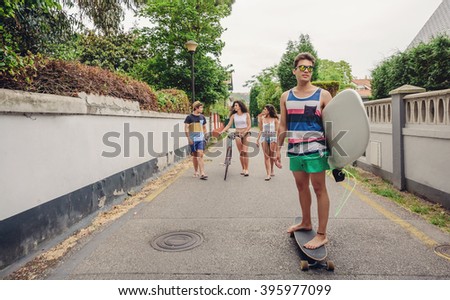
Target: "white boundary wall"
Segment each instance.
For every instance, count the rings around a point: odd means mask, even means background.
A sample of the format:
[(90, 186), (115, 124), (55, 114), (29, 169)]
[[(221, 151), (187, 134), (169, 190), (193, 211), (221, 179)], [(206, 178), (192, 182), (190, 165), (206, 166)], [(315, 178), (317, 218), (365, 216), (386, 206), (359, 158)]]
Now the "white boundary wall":
[[(141, 112), (138, 103), (109, 97), (81, 95), (77, 98), (24, 92), (0, 89), (0, 189), (2, 193), (0, 200), (0, 221), (112, 175), (158, 157), (158, 168), (163, 169), (173, 158), (173, 151), (188, 145), (183, 133), (179, 139), (172, 136), (178, 125), (183, 132), (185, 115), (148, 112)], [(117, 152), (120, 144), (120, 152), (114, 157), (104, 157), (108, 153)], [(129, 144), (129, 155), (124, 151)], [(168, 157), (167, 153), (171, 153), (172, 157)], [(149, 133), (154, 135), (149, 139)], [(150, 148), (154, 153), (148, 153)]]
[[(394, 116), (392, 98), (364, 102), (370, 123), (371, 135), (365, 155), (358, 159), (358, 165), (390, 181), (395, 181), (395, 167), (396, 159), (401, 160), (404, 165), (404, 189), (423, 196), (434, 202), (441, 204), (450, 209), (450, 187), (449, 183), (450, 171), (450, 161), (448, 157), (450, 153), (450, 89), (437, 91), (406, 94), (400, 101), (403, 108), (404, 116)], [(402, 142), (393, 138), (393, 118), (402, 118), (404, 122), (401, 129)], [(402, 149), (401, 156), (396, 158), (393, 152), (394, 146)], [(399, 88), (409, 90), (412, 86), (404, 86)]]

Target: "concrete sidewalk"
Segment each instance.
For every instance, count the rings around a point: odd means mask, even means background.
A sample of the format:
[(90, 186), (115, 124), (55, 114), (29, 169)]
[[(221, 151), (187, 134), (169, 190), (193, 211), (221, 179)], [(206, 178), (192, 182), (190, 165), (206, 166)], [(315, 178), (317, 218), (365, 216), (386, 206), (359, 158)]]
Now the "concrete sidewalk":
[[(250, 159), (250, 177), (241, 176), (239, 161), (235, 150), (227, 181), (223, 180), (224, 168), (221, 164), (225, 156), (207, 158), (206, 169), (210, 179), (203, 181), (192, 177), (192, 167), (179, 175), (175, 181), (150, 202), (140, 204), (83, 243), (57, 266), (49, 271), (49, 279), (247, 279), (450, 279), (450, 260), (434, 254), (434, 246), (450, 243), (450, 236), (387, 200), (371, 194), (358, 184), (340, 214), (335, 216), (336, 209), (349, 188), (348, 184), (336, 184), (333, 178), (327, 176), (327, 184), (331, 200), (329, 228), (329, 257), (337, 267), (334, 272), (319, 270), (301, 271), (299, 266), (300, 260), (296, 243), (286, 232), (300, 211), (295, 184), (286, 159), (282, 170), (275, 169), (276, 176), (266, 183), (262, 153)], [(200, 238), (199, 245), (189, 250), (178, 252), (157, 251), (152, 245), (156, 238), (164, 234), (186, 230)], [(223, 151), (225, 146), (211, 147), (210, 152)], [(184, 244), (184, 237), (177, 237), (171, 242)], [(313, 204), (313, 216), (317, 217), (316, 206)]]

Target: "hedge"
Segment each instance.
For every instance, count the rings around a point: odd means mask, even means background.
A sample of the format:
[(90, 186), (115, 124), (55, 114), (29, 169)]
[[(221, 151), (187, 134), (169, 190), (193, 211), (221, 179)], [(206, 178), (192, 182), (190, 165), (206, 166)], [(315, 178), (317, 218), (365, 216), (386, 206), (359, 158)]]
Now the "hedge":
[(6, 72), (0, 73), (0, 88), (68, 96), (76, 97), (80, 92), (115, 97), (139, 102), (141, 109), (145, 110), (174, 112), (185, 113), (189, 111), (189, 102), (185, 93), (181, 91), (173, 90), (169, 90), (162, 92), (170, 100), (162, 106), (158, 105), (157, 95), (150, 86), (143, 82), (134, 79), (128, 76), (102, 69), (102, 68), (84, 65), (78, 62), (44, 58), (38, 55), (33, 55), (29, 58), (32, 63), (28, 64), (19, 71), (12, 75)]
[(183, 91), (175, 89), (163, 89), (165, 90), (160, 90), (156, 92), (157, 99), (158, 105), (158, 111), (162, 112), (173, 113), (186, 113), (186, 114), (190, 112), (190, 101), (186, 93)]
[(450, 85), (450, 38), (447, 36), (440, 36), (427, 43), (423, 43), (402, 53), (398, 53), (392, 56), (381, 63), (372, 71), (372, 94), (374, 99), (384, 98), (389, 96), (389, 92), (403, 85), (407, 84), (422, 87), (428, 90), (448, 89)]
[(336, 95), (339, 90), (340, 83), (337, 81), (313, 81), (312, 84), (323, 89), (327, 90), (331, 95), (333, 97)]

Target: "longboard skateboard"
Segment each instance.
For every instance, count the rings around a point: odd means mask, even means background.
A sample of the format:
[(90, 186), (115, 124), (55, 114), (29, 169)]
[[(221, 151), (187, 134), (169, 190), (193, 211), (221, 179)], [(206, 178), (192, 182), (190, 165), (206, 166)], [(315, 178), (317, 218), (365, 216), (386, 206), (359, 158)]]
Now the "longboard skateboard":
[[(315, 237), (316, 233), (313, 229), (310, 231), (296, 231), (293, 233), (291, 233), (291, 237), (294, 237), (303, 255), (300, 265), (302, 271), (306, 271), (310, 268), (324, 268), (329, 271), (334, 271), (334, 263), (331, 261), (326, 259), (327, 257), (327, 249), (325, 245), (316, 249), (308, 249), (303, 246)], [(295, 224), (301, 223), (302, 217), (295, 217)]]

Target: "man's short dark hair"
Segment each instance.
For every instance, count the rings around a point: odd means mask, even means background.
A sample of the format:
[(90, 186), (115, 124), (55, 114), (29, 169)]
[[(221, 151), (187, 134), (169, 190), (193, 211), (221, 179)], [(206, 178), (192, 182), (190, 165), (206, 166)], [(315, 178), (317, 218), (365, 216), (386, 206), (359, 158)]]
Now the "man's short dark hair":
[(296, 57), (294, 61), (294, 68), (296, 68), (299, 61), (302, 60), (307, 60), (311, 61), (315, 66), (315, 58), (312, 54), (307, 52), (302, 52), (304, 53), (299, 53)]

